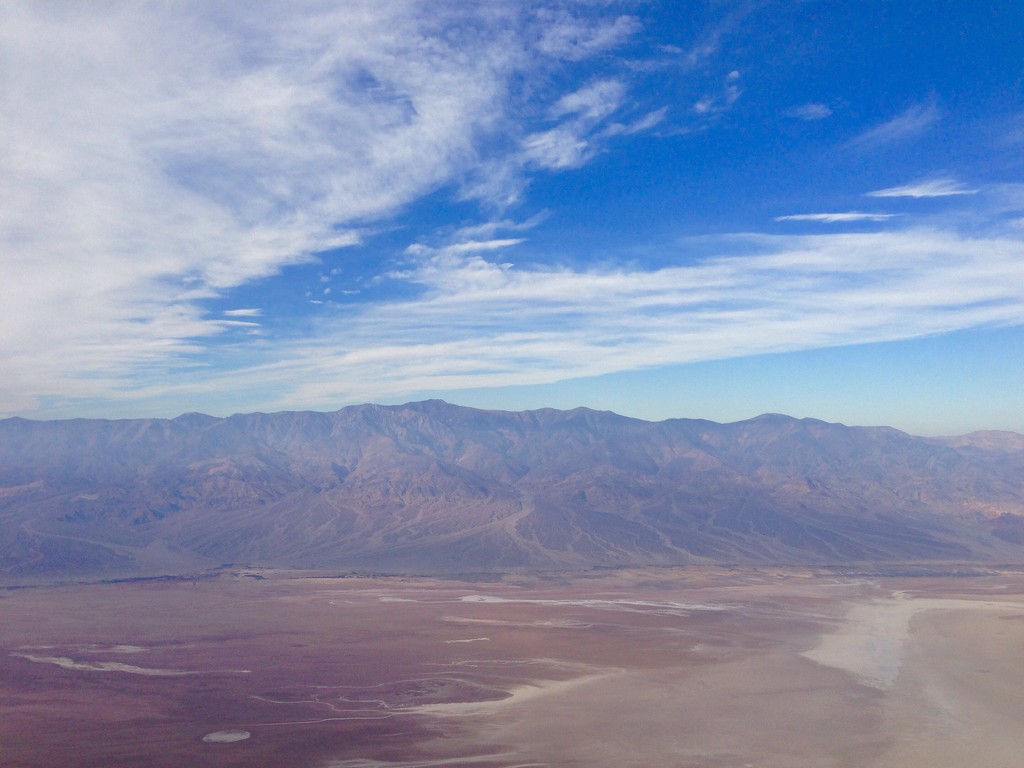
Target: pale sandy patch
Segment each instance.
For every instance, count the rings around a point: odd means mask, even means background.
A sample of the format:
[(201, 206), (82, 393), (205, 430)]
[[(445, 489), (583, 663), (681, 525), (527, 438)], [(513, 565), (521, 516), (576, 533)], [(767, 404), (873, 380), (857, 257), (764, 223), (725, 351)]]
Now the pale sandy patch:
[(902, 592), (895, 592), (890, 598), (852, 605), (839, 630), (822, 636), (816, 646), (800, 655), (819, 664), (849, 672), (864, 683), (880, 689), (889, 689), (894, 685), (900, 674), (904, 658), (904, 647), (910, 635), (910, 623), (914, 616), (923, 611), (940, 610), (986, 610), (1007, 608), (1007, 603), (981, 600), (942, 598), (913, 598)]
[(109, 650), (112, 652), (122, 654), (133, 654), (147, 652), (146, 648), (139, 646), (123, 644), (114, 646)]
[(964, 766), (1005, 767), (1021, 765), (1024, 743), (1021, 715), (1024, 710), (1024, 665), (1021, 658), (1024, 647), (1024, 605), (983, 603), (965, 600), (949, 610), (923, 612), (912, 619), (903, 672), (884, 702), (884, 721), (891, 745), (870, 768), (935, 768), (943, 766)]
[(652, 670), (622, 670), (534, 688), (524, 686), (515, 690), (512, 699), (480, 705), (421, 708), (423, 714), (478, 714), (459, 733), (465, 747), (479, 755), (506, 744), (519, 746), (516, 763), (596, 768), (653, 768), (672, 765), (681, 768), (830, 768), (864, 766), (872, 750), (877, 720), (867, 705), (872, 697), (861, 686), (836, 684), (839, 674), (801, 661), (783, 652), (738, 656), (734, 661)]
[(67, 657), (38, 656), (30, 654), (14, 653), (13, 655), (35, 663), (53, 664), (65, 669), (100, 672), (115, 672), (151, 676), (182, 676), (196, 674), (196, 672), (182, 670), (151, 668), (146, 668), (115, 662), (79, 662)]
[(492, 619), (486, 619), (452, 616), (446, 616), (442, 619), (447, 622), (480, 625), (487, 625), (501, 627), (519, 627), (565, 629), (585, 629), (593, 627), (593, 623), (580, 621), (572, 619), (559, 619), (524, 621), (519, 621)]
[[(13, 653), (10, 655), (35, 663), (52, 664), (65, 669), (92, 672), (113, 672), (147, 676), (166, 677), (184, 676), (204, 674), (198, 671), (140, 667), (119, 662), (101, 661), (77, 661), (71, 658), (62, 656), (42, 656), (25, 653)], [(213, 670), (220, 674), (250, 674), (250, 670), (238, 669), (240, 670)]]
[(202, 737), (202, 741), (209, 743), (233, 743), (251, 738), (251, 732), (244, 730), (223, 730), (209, 733)]
[(503, 768), (545, 768), (543, 763), (507, 763), (514, 756), (510, 753), (494, 754), (423, 760), (400, 761), (396, 762), (362, 758), (330, 762), (330, 768), (438, 768), (445, 766), (499, 762), (503, 764)]
[(110, 646), (89, 645), (76, 648), (79, 652), (92, 653), (134, 654), (147, 652), (147, 648), (139, 646), (126, 644), (121, 644)]
[(507, 697), (501, 699), (472, 702), (459, 702), (424, 704), (402, 708), (403, 712), (427, 715), (450, 716), (464, 716), (485, 715), (543, 698), (560, 696), (593, 682), (617, 674), (621, 670), (614, 670), (582, 676), (565, 681), (553, 680), (538, 681), (516, 686), (509, 689)]
[(488, 604), (526, 604), (546, 606), (573, 607), (634, 612), (647, 612), (665, 615), (684, 615), (696, 611), (718, 611), (729, 610), (725, 606), (702, 603), (690, 603), (671, 601), (659, 601), (622, 598), (608, 599), (552, 599), (508, 598), (490, 595), (473, 594), (459, 597), (457, 602)]
[(819, 664), (849, 672), (865, 683), (880, 688), (890, 687), (899, 675), (903, 657), (902, 647), (908, 636), (910, 618), (923, 607), (916, 601), (909, 600), (901, 593), (896, 593), (892, 598), (852, 606), (838, 632), (823, 635), (815, 648), (805, 651), (801, 655)]

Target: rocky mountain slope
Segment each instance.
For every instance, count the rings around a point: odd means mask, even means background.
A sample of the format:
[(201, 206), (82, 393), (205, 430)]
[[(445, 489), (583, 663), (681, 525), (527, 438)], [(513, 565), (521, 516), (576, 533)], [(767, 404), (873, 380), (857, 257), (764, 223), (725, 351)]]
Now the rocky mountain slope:
[(181, 572), (231, 561), (288, 567), (430, 572), (710, 562), (809, 563), (924, 561), (1024, 562), (1024, 436), (992, 432), (947, 439), (918, 438), (890, 428), (864, 428), (772, 415), (730, 424), (681, 419), (652, 423), (585, 409), (518, 412), (483, 411), (430, 401), (399, 406), (358, 405), (331, 413), (242, 414), (223, 419), (190, 413), (174, 419), (33, 421), (16, 418), (0, 421), (0, 573), (13, 577)]

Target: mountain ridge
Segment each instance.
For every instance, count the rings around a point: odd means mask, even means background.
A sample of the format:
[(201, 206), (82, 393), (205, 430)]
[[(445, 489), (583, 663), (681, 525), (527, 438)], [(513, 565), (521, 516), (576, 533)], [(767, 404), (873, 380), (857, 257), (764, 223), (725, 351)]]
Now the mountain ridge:
[(433, 400), (394, 406), (356, 405), (330, 412), (296, 411), (238, 414), (223, 418), (191, 413), (168, 419), (36, 421), (17, 417), (0, 421), (0, 572), (12, 578), (68, 574), (130, 574), (234, 561), (297, 568), (338, 568), (431, 572), (718, 562), (778, 563), (937, 560), (1024, 562), (1024, 435), (988, 432), (949, 438), (918, 438), (890, 427), (859, 427), (771, 414), (726, 424), (700, 419), (643, 420), (585, 408), (518, 411), (478, 410)]

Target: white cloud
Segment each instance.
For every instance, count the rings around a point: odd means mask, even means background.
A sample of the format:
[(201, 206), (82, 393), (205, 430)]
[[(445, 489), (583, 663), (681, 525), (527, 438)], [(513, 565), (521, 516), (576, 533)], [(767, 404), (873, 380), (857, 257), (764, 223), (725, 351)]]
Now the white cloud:
[(453, 238), (453, 242), (463, 242), (475, 240), (482, 237), (491, 238), (498, 232), (524, 232), (532, 229), (546, 220), (549, 216), (549, 212), (542, 211), (523, 221), (518, 221), (510, 219), (499, 219), (466, 226), (459, 229), (455, 232)]
[[(535, 170), (578, 168), (613, 138), (648, 130), (664, 120), (665, 108), (639, 114), (624, 79), (605, 76), (558, 90), (554, 67), (620, 46), (639, 29), (633, 17), (544, 11), (513, 4), (353, 0), (268, 5), (255, 15), (241, 6), (184, 0), (171, 4), (0, 4), (0, 189), (0, 411), (28, 413), (55, 403), (123, 404), (134, 411), (177, 395), (244, 408), (333, 406), (423, 390), (539, 382), (694, 360), (917, 336), (983, 324), (1024, 322), (1024, 261), (1019, 238), (967, 237), (936, 229), (817, 236), (741, 238), (735, 254), (671, 268), (546, 269), (496, 262), (537, 222), (502, 219)], [(494, 220), (438, 235), (441, 245), (410, 247), (407, 271), (365, 280), (361, 300), (333, 304), (322, 297), (356, 292), (317, 285), (302, 297), (320, 313), (307, 339), (260, 333), (259, 308), (209, 309), (229, 290), (354, 243), (414, 202), (445, 188), (498, 208)], [(939, 118), (937, 106), (924, 103), (859, 137), (870, 148), (918, 134)], [(971, 193), (947, 179), (871, 192), (875, 196), (949, 194)], [(708, 120), (740, 98), (739, 73), (732, 71), (703, 106)], [(842, 213), (794, 214), (779, 220), (880, 221), (892, 214)], [(691, 51), (697, 65), (717, 51), (726, 23)], [(400, 300), (369, 294), (386, 281), (405, 281)], [(529, 106), (517, 101), (518, 89), (531, 92)]]
[(693, 104), (692, 108), (695, 114), (702, 116), (717, 114), (725, 111), (735, 103), (743, 93), (738, 84), (740, 76), (739, 72), (734, 70), (727, 75), (720, 93), (716, 95), (706, 95)]
[(538, 50), (550, 56), (571, 60), (583, 60), (597, 53), (616, 47), (638, 32), (641, 27), (639, 20), (634, 17), (622, 15), (617, 18), (610, 24), (597, 20), (583, 22), (577, 17), (572, 16), (565, 11), (543, 9), (538, 13), (539, 29), (541, 30)]
[(849, 145), (865, 149), (876, 149), (895, 142), (905, 140), (919, 135), (941, 118), (941, 112), (934, 100), (924, 103), (912, 106), (902, 113), (886, 122), (864, 132), (851, 141)]
[(507, 248), (524, 242), (522, 238), (506, 238), (504, 239), (495, 239), (484, 241), (466, 241), (457, 243), (447, 248), (446, 252), (459, 254), (464, 253), (478, 253), (492, 251)]
[(521, 162), (550, 170), (561, 170), (569, 168), (579, 168), (601, 151), (605, 139), (618, 134), (627, 134), (627, 130), (614, 130), (613, 125), (603, 130), (597, 130), (604, 121), (618, 110), (626, 93), (626, 85), (620, 80), (610, 78), (592, 83), (572, 93), (567, 93), (556, 102), (550, 112), (550, 117), (563, 121), (551, 129), (530, 134), (522, 140)]
[(606, 79), (589, 84), (578, 91), (562, 96), (549, 112), (552, 118), (563, 118), (562, 122), (553, 128), (526, 136), (522, 143), (522, 160), (531, 165), (550, 170), (559, 170), (578, 167), (589, 161), (603, 146), (602, 140), (611, 135), (608, 131), (599, 132), (595, 129), (619, 108), (625, 94), (625, 85), (617, 79)]
[(791, 117), (807, 121), (818, 121), (830, 117), (833, 113), (831, 109), (827, 105), (819, 103), (812, 102), (793, 107), (785, 111), (785, 115)]
[(867, 221), (877, 222), (888, 220), (900, 214), (893, 214), (858, 212), (836, 212), (833, 213), (792, 214), (775, 217), (774, 221), (807, 221), (827, 223), (837, 223)]
[(613, 123), (604, 131), (604, 135), (608, 136), (623, 135), (632, 135), (648, 131), (663, 122), (668, 112), (668, 107), (664, 107), (657, 110), (652, 111), (638, 119), (628, 123)]
[(595, 122), (606, 117), (615, 111), (621, 103), (626, 91), (623, 83), (616, 79), (605, 79), (590, 84), (573, 93), (567, 94), (558, 100), (550, 112), (553, 117), (558, 118), (568, 115), (576, 115)]
[(523, 189), (527, 184), (526, 172), (538, 169), (557, 171), (577, 168), (585, 164), (606, 148), (608, 140), (616, 136), (633, 134), (648, 130), (664, 117), (664, 111), (656, 111), (627, 126), (620, 123), (607, 123), (608, 119), (620, 109), (627, 92), (626, 84), (618, 78), (605, 78), (590, 83), (559, 98), (547, 111), (548, 120), (559, 121), (552, 127), (529, 133), (520, 140), (517, 151), (496, 159), (488, 159), (478, 164), (476, 173), (470, 172), (470, 180), (463, 186), (462, 197), (467, 200), (482, 199), (508, 206), (518, 202)]
[(723, 40), (736, 32), (750, 15), (758, 10), (758, 5), (751, 3), (743, 3), (730, 8), (720, 19), (703, 30), (698, 40), (692, 45), (685, 49), (675, 45), (664, 45), (660, 47), (665, 54), (678, 55), (683, 66), (687, 70), (705, 66), (722, 48)]
[(756, 255), (722, 256), (691, 265), (652, 270), (622, 269), (577, 271), (567, 268), (536, 269), (491, 263), (476, 255), (431, 250), (407, 278), (424, 290), (420, 298), (325, 318), (316, 337), (282, 352), (277, 359), (207, 383), (212, 389), (236, 387), (239, 380), (283, 388), (285, 394), (269, 407), (333, 407), (339, 403), (405, 396), (419, 391), (540, 383), (660, 365), (839, 345), (913, 338), (983, 325), (1024, 323), (1024, 244), (1020, 239), (965, 237), (941, 230), (924, 228), (897, 232), (794, 236), (743, 236), (722, 240), (719, 247)]
[(223, 320), (218, 323), (225, 327), (243, 327), (248, 328), (255, 327), (259, 327), (259, 323), (250, 321), (230, 320)]
[(960, 182), (951, 178), (933, 178), (919, 181), (904, 185), (873, 191), (865, 194), (872, 197), (909, 197), (916, 198), (939, 197), (976, 194), (978, 190), (964, 187)]
[(596, 151), (595, 146), (588, 141), (575, 126), (560, 126), (551, 130), (533, 134), (525, 139), (523, 145), (524, 157), (539, 167), (554, 170), (558, 170), (578, 167), (586, 163)]
[[(527, 9), (504, 5), (354, 0), (339, 5), (310, 1), (271, 5), (254, 14), (245, 7), (184, 0), (176, 3), (0, 4), (0, 115), (0, 187), (5, 191), (0, 213), (0, 410), (31, 413), (40, 398), (104, 396), (165, 369), (183, 366), (232, 325), (207, 313), (203, 301), (329, 250), (359, 243), (364, 229), (445, 185), (464, 186), (467, 196), (508, 204), (522, 185), (524, 119), (510, 97), (510, 83), (540, 75), (541, 53), (574, 61), (620, 44), (638, 29), (635, 18), (560, 13), (550, 26)], [(565, 120), (550, 135), (536, 134), (526, 145), (534, 163), (553, 169), (578, 166), (595, 152), (587, 132), (620, 100), (623, 84), (606, 81), (566, 96), (548, 94)]]

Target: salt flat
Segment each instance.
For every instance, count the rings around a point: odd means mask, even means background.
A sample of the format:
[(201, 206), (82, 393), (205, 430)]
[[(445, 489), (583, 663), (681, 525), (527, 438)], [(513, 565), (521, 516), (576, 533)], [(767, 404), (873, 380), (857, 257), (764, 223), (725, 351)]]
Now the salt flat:
[(913, 617), (902, 673), (882, 706), (891, 745), (878, 762), (879, 768), (931, 768), (944, 765), (1011, 766), (1020, 764), (1024, 725), (1024, 609), (1019, 603), (956, 601), (960, 603), (922, 612)]
[[(926, 768), (1015, 765), (1024, 744), (1019, 713), (1024, 711), (1024, 574), (997, 573), (971, 578), (849, 578), (809, 570), (690, 568), (509, 576), (481, 588), (454, 580), (393, 578), (310, 578), (307, 574), (265, 573), (260, 581), (238, 572), (196, 581), (69, 586), (0, 592), (0, 766), (256, 766), (413, 768), (443, 765), (500, 768), (552, 765), (604, 768), (738, 768)], [(145, 655), (145, 668), (122, 663), (127, 648)], [(139, 669), (187, 674), (144, 674)]]
[(823, 635), (817, 646), (801, 655), (822, 664), (850, 672), (868, 684), (890, 689), (897, 681), (901, 673), (907, 644), (918, 645), (923, 638), (911, 634), (911, 621), (920, 613), (928, 611), (965, 612), (965, 620), (978, 621), (978, 611), (1018, 611), (1024, 619), (1024, 603), (973, 599), (912, 598), (904, 592), (897, 592), (888, 598), (855, 604), (850, 610), (842, 627), (835, 633)]

